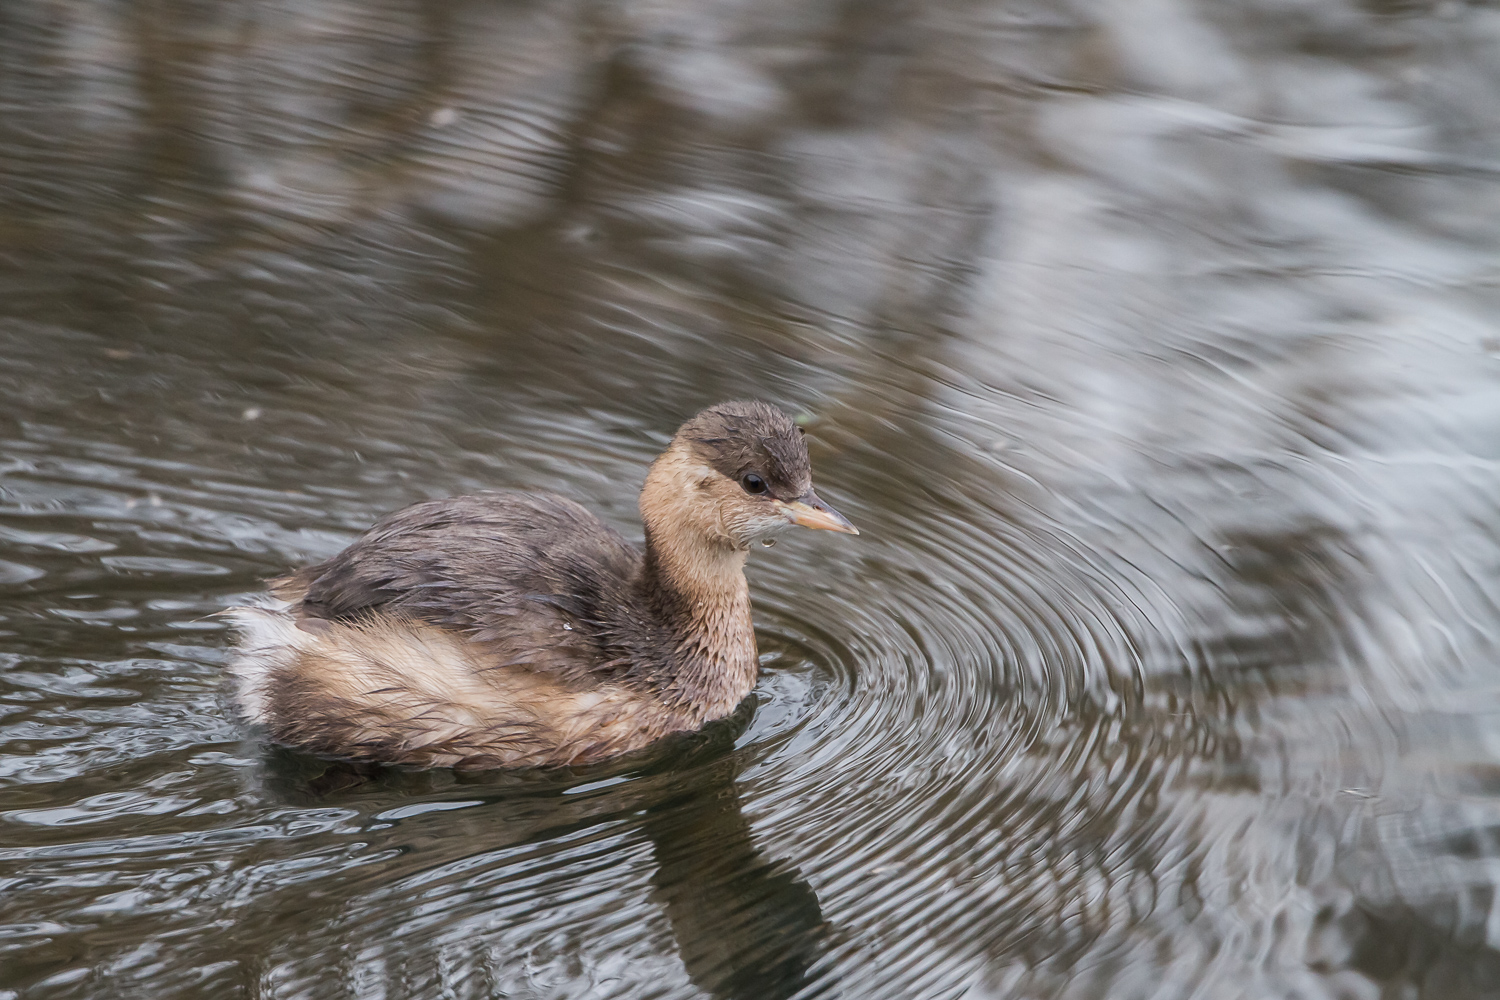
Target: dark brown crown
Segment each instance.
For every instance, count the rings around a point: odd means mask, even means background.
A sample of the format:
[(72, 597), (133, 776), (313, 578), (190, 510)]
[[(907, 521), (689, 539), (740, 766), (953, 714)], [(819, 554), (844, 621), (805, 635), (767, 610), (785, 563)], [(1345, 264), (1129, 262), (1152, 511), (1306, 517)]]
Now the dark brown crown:
[(725, 476), (738, 482), (751, 473), (765, 480), (770, 496), (789, 501), (801, 496), (811, 488), (810, 460), (800, 430), (781, 410), (760, 401), (735, 401), (718, 404), (702, 411), (679, 428), (675, 439), (686, 443), (695, 455)]

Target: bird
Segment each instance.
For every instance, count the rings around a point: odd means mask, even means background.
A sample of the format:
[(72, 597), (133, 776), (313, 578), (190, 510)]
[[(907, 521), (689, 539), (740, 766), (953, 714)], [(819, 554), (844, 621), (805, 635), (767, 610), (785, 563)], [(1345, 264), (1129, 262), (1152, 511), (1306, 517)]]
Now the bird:
[(803, 432), (782, 410), (753, 399), (711, 405), (684, 423), (649, 468), (638, 500), (645, 545), (633, 545), (580, 504), (555, 494), (500, 490), (418, 502), (387, 515), (334, 557), (272, 580), (260, 602), (225, 610), (238, 633), (229, 661), (240, 712), (277, 744), (351, 761), (465, 770), (586, 765), (640, 749), (671, 733), (694, 731), (733, 712), (754, 687), (759, 664), (744, 567), (750, 547), (793, 525), (859, 535), (854, 525), (815, 494)]

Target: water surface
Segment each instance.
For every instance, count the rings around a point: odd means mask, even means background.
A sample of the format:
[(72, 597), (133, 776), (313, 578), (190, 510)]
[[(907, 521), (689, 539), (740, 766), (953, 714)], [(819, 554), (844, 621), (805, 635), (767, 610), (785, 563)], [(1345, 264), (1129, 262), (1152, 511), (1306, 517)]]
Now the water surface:
[[(1458, 998), (1500, 996), (1500, 500), (1500, 10), (1492, 4), (1316, 0), (652, 3), (397, 0), (106, 4), (0, 4), (0, 997), (231, 997)], [(806, 423), (820, 492), (863, 529), (858, 539), (805, 532), (750, 560), (764, 675), (735, 718), (617, 764), (544, 774), (366, 771), (268, 746), (233, 716), (220, 611), (287, 568), (335, 553), (380, 514), (420, 499), (491, 487), (551, 490), (584, 503), (632, 538), (643, 470), (681, 420), (712, 401), (749, 396), (771, 399)]]

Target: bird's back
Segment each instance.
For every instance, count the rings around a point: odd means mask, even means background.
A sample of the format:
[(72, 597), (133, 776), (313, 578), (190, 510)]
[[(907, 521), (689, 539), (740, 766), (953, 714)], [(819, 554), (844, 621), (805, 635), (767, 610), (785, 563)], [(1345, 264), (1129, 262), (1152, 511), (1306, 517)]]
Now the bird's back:
[(620, 611), (634, 602), (642, 554), (581, 505), (555, 495), (497, 491), (417, 503), (385, 517), (358, 540), (330, 560), (306, 568), (273, 584), (275, 593), (294, 602), (294, 613), (305, 619), (352, 621), (386, 613), (458, 631), (473, 642), (503, 645), (512, 660), (567, 673), (597, 673), (612, 657), (607, 654), (624, 639)]

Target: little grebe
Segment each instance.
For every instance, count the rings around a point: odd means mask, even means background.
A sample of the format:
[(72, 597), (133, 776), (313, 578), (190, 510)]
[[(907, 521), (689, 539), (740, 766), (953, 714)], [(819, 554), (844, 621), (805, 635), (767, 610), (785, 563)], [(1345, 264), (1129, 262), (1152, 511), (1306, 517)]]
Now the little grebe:
[(641, 747), (670, 732), (693, 730), (731, 713), (752, 688), (758, 665), (744, 565), (749, 546), (792, 524), (858, 534), (852, 523), (822, 502), (812, 490), (809, 457), (799, 430), (782, 412), (762, 402), (732, 402), (710, 407), (686, 422), (650, 468), (638, 503), (646, 534), (643, 553), (579, 505), (556, 495), (498, 491), (418, 503), (389, 515), (335, 557), (271, 582), (278, 606), (231, 609), (242, 635), (232, 661), (242, 709), (277, 741), (332, 756), (426, 766), (497, 767), (585, 763)]

